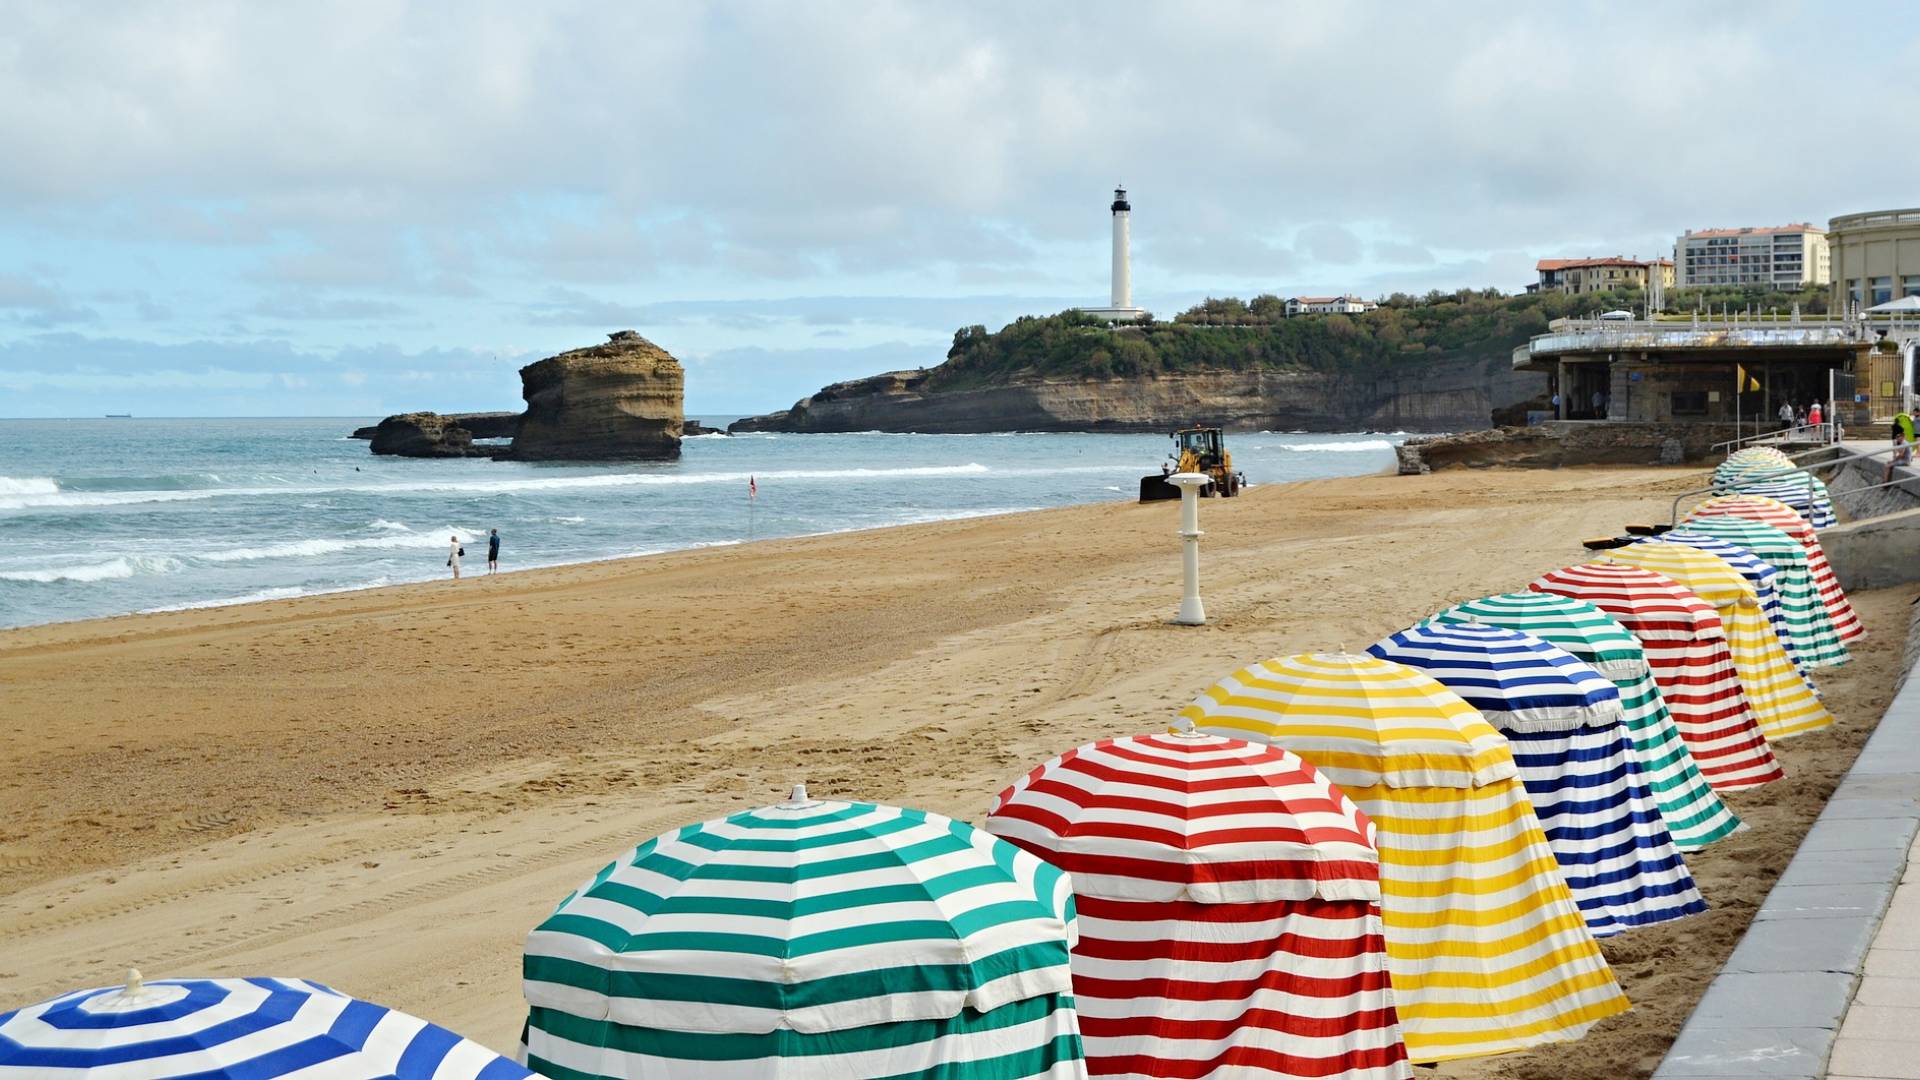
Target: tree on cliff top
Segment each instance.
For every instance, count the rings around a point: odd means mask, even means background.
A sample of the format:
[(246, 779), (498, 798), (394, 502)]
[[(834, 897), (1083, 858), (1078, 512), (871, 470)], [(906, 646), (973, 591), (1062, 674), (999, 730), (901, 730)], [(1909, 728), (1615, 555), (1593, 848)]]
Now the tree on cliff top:
[(1235, 298), (1210, 298), (1167, 323), (1110, 327), (1076, 310), (1045, 317), (1023, 316), (995, 333), (977, 325), (957, 331), (946, 362), (929, 373), (929, 389), (949, 389), (1002, 383), (1024, 378), (1112, 378), (1202, 370), (1304, 370), (1369, 373), (1446, 357), (1507, 357), (1513, 348), (1546, 329), (1550, 319), (1594, 312), (1638, 302), (1638, 292), (1570, 296), (1554, 293), (1505, 296), (1494, 290), (1463, 289), (1450, 293), (1433, 292), (1419, 299), (1396, 294), (1370, 313), (1284, 317), (1284, 301), (1269, 294), (1247, 303)]

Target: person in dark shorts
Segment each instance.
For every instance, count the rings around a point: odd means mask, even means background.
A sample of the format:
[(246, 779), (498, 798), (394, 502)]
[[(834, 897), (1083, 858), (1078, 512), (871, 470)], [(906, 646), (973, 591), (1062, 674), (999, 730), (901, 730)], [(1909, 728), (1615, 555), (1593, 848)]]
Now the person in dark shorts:
[(497, 528), (489, 530), (488, 547), (488, 575), (497, 574), (500, 545), (500, 538)]
[(1903, 410), (1893, 419), (1891, 437), (1894, 449), (1883, 471), (1883, 483), (1891, 482), (1895, 466), (1905, 466), (1911, 464), (1915, 435), (1915, 429), (1913, 417)]

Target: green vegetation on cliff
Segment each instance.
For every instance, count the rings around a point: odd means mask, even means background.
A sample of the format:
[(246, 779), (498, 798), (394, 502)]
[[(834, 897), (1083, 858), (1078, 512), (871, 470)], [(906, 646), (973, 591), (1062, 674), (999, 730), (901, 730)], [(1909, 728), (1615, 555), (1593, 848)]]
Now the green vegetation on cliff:
[(1355, 315), (1308, 315), (1287, 319), (1280, 298), (1264, 294), (1250, 301), (1212, 298), (1167, 322), (1111, 328), (1077, 312), (1019, 319), (995, 333), (977, 325), (958, 330), (946, 362), (929, 373), (929, 389), (951, 389), (1003, 383), (1021, 378), (1127, 377), (1200, 370), (1307, 370), (1364, 373), (1446, 357), (1505, 356), (1531, 336), (1545, 331), (1550, 319), (1599, 311), (1637, 300), (1637, 294), (1603, 294), (1575, 297), (1554, 294), (1504, 295), (1495, 290), (1463, 290), (1415, 298), (1400, 293), (1386, 299), (1377, 310)]
[[(1393, 294), (1370, 313), (1284, 316), (1284, 301), (1276, 296), (1209, 299), (1169, 321), (1111, 328), (1079, 312), (1021, 318), (994, 333), (977, 324), (957, 331), (945, 363), (929, 372), (928, 389), (959, 389), (1032, 378), (1051, 379), (1129, 377), (1202, 370), (1304, 370), (1366, 376), (1444, 358), (1505, 357), (1556, 318), (1585, 316), (1616, 308), (1640, 309), (1645, 300), (1638, 289), (1578, 296), (1553, 293), (1506, 295), (1496, 290), (1461, 290), (1451, 293)], [(1788, 312), (1796, 302), (1806, 315), (1825, 311), (1824, 287), (1794, 293), (1733, 289), (1669, 291), (1668, 311), (1691, 311), (1695, 305)]]

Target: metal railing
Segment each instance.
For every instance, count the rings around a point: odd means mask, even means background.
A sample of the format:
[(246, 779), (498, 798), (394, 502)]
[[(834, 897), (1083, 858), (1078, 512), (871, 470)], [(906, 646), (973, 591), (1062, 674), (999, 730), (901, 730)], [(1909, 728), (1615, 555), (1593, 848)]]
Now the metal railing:
[[(1805, 477), (1804, 484), (1810, 503), (1813, 489), (1812, 469), (1841, 465), (1856, 461), (1872, 460), (1911, 448), (1903, 445), (1891, 445), (1870, 453), (1862, 453), (1839, 443), (1831, 443), (1789, 457), (1793, 461), (1823, 453), (1833, 453), (1839, 455), (1832, 460), (1814, 463), (1810, 465), (1784, 468), (1740, 477), (1739, 482), (1744, 484), (1775, 478), (1785, 478), (1797, 475)], [(1678, 494), (1672, 502), (1669, 525), (1678, 525), (1680, 504), (1685, 499), (1700, 495), (1722, 494), (1727, 485), (1714, 484)], [(1905, 477), (1849, 490), (1846, 494), (1920, 482), (1916, 477)]]
[[(1710, 452), (1718, 452), (1723, 447), (1736, 448), (1769, 440), (1780, 442), (1799, 441), (1815, 441), (1828, 444), (1834, 441), (1831, 434), (1832, 425), (1827, 423), (1816, 425), (1802, 425), (1711, 444)], [(1794, 436), (1799, 433), (1814, 433), (1806, 439), (1798, 439)]]

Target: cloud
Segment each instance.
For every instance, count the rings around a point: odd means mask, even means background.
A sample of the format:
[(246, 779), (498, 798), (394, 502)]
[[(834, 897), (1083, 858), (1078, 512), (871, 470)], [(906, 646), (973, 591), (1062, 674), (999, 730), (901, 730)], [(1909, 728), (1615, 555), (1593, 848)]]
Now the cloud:
[(250, 314), (281, 321), (299, 322), (310, 321), (358, 321), (365, 322), (385, 320), (408, 314), (410, 308), (397, 303), (360, 298), (328, 298), (307, 294), (284, 294), (259, 302), (248, 310)]
[(1319, 263), (1339, 265), (1350, 265), (1360, 261), (1363, 248), (1358, 237), (1346, 227), (1330, 224), (1316, 224), (1303, 227), (1295, 236), (1295, 246), (1307, 256)]
[(94, 309), (76, 303), (62, 290), (48, 283), (22, 275), (0, 272), (0, 320), (34, 328), (49, 328), (62, 325), (95, 322), (100, 317)]
[[(487, 356), (563, 347), (610, 328), (671, 329), (677, 350), (706, 353), (808, 342), (821, 330), (847, 330), (841, 364), (866, 362), (860, 350), (1105, 299), (1110, 187), (1124, 181), (1133, 200), (1134, 291), (1169, 302), (1206, 295), (1523, 284), (1533, 256), (1663, 252), (1684, 228), (1823, 218), (1907, 201), (1899, 180), (1920, 171), (1920, 142), (1889, 137), (1872, 110), (1834, 110), (1829, 89), (1856, 77), (1857, 57), (1805, 44), (1831, 37), (1831, 16), (1815, 5), (1702, 0), (1624, 33), (1619, 9), (1599, 4), (1291, 7), (1225, 0), (1198, 11), (1175, 5), (904, 5), (856, 0), (838, 7), (474, 3), (453, 20), (431, 3), (273, 5), (210, 0), (187, 19), (167, 8), (12, 7), (0, 62), (0, 344), (82, 327), (106, 339), (251, 350), (266, 338), (313, 357), (384, 343), (411, 356), (454, 345)], [(1852, 9), (1889, 65), (1920, 58), (1920, 32), (1900, 5)], [(1812, 132), (1809, 153), (1777, 153), (1781, 132)], [(1754, 71), (1770, 73), (1766, 110), (1747, 107)], [(402, 369), (378, 364), (366, 367), (368, 395)]]

